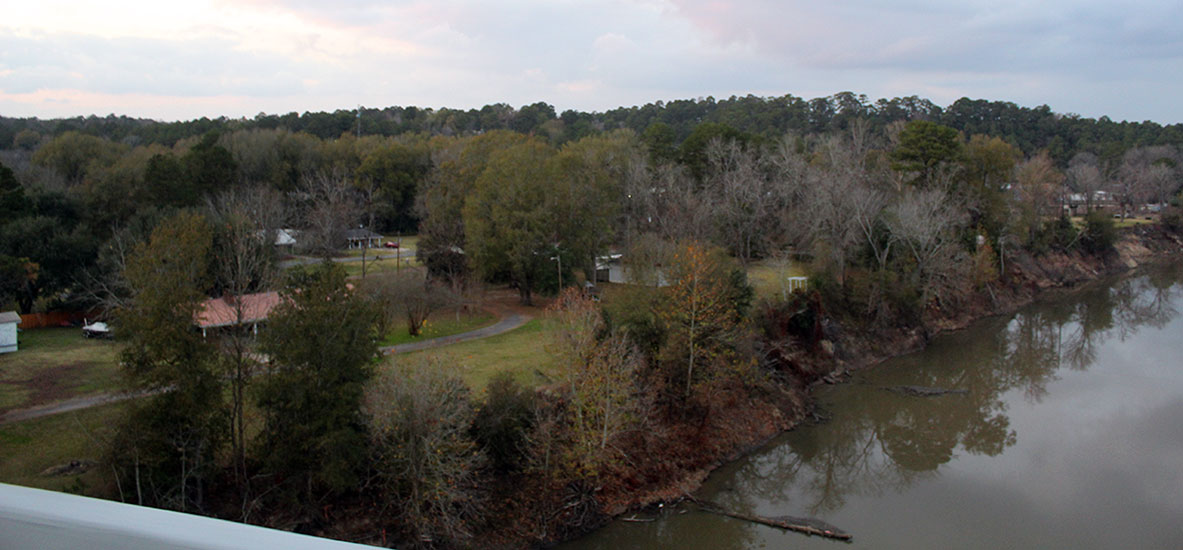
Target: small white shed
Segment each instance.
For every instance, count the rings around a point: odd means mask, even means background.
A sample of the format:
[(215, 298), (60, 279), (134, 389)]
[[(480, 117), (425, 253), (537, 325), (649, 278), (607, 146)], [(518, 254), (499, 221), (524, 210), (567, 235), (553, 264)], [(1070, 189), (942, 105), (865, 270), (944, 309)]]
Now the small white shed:
[(20, 315), (13, 311), (0, 312), (0, 353), (14, 352), (18, 350), (18, 338), (17, 326), (21, 321)]

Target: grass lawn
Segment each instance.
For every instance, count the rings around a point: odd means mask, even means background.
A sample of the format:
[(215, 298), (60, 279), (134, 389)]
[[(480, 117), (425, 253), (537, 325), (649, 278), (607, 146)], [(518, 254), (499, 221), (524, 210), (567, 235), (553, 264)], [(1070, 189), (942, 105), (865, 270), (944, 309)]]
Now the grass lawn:
[(89, 489), (84, 494), (101, 494), (110, 483), (111, 471), (96, 466), (82, 475), (44, 476), (40, 473), (51, 467), (66, 464), (74, 460), (101, 461), (106, 443), (113, 435), (113, 430), (127, 403), (121, 402), (0, 426), (0, 482), (59, 491), (74, 491), (80, 481)]
[(29, 407), (74, 397), (118, 390), (120, 381), (118, 355), (121, 345), (114, 341), (84, 338), (78, 328), (43, 328), (24, 331), (19, 334), (19, 351), (0, 356), (0, 411)]
[[(1139, 225), (1144, 225), (1157, 223), (1156, 219), (1146, 219), (1144, 215), (1140, 217), (1135, 216), (1126, 218), (1124, 221), (1119, 218), (1113, 218), (1113, 223), (1115, 228), (1122, 229), (1132, 227)], [(1079, 229), (1085, 227), (1086, 221), (1084, 217), (1080, 216), (1074, 216), (1070, 218), (1074, 226)]]
[(545, 319), (534, 319), (519, 328), (504, 334), (425, 351), (392, 356), (392, 361), (405, 361), (423, 357), (433, 357), (448, 365), (456, 366), (470, 386), (477, 392), (481, 392), (495, 373), (504, 370), (512, 372), (520, 383), (529, 386), (537, 386), (548, 382), (556, 373), (558, 361), (546, 350), (555, 324)]
[(1139, 225), (1144, 225), (1156, 223), (1155, 220), (1146, 219), (1143, 217), (1139, 218), (1131, 217), (1123, 221), (1119, 219), (1114, 219), (1114, 227), (1119, 229), (1123, 228), (1127, 228)]
[[(413, 250), (417, 247), (418, 236), (402, 236), (400, 246), (404, 251)], [(384, 246), (371, 248), (366, 251), (366, 256), (371, 257), (377, 254), (392, 254), (395, 249), (389, 248)], [(347, 249), (339, 251), (339, 256), (348, 257), (361, 257), (363, 254), (363, 249)], [(382, 242), (394, 242), (399, 238), (396, 236), (385, 236)]]
[[(405, 257), (401, 259), (401, 266), (396, 265), (396, 261), (393, 255), (385, 256), (380, 260), (374, 260), (372, 256), (367, 257), (366, 264), (366, 273), (369, 274), (389, 272), (394, 272), (399, 269), (404, 269), (413, 268), (419, 266), (418, 262), (413, 258), (409, 258)], [(343, 267), (348, 276), (358, 276), (362, 275), (362, 264), (359, 260), (355, 262), (342, 262), (338, 264)]]
[(408, 333), (405, 322), (397, 324), (394, 330), (381, 341), (379, 345), (388, 346), (409, 343), (434, 338), (449, 336), (477, 329), (494, 324), (497, 320), (496, 316), (489, 312), (482, 310), (471, 313), (462, 313), (458, 318), (453, 309), (444, 311), (438, 311), (430, 315), (422, 330), (422, 334), (418, 336), (412, 336)]
[(785, 268), (777, 266), (767, 260), (749, 264), (747, 272), (749, 283), (753, 286), (757, 298), (770, 298), (781, 294), (785, 277), (802, 276), (807, 275), (802, 265), (795, 262), (791, 263)]

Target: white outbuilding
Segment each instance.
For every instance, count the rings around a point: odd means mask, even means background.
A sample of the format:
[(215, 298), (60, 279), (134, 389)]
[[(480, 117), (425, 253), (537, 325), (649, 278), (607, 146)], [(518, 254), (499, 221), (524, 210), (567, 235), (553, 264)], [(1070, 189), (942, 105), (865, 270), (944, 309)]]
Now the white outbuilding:
[(17, 326), (21, 321), (20, 315), (13, 311), (0, 312), (0, 353), (14, 352), (18, 350), (18, 335)]

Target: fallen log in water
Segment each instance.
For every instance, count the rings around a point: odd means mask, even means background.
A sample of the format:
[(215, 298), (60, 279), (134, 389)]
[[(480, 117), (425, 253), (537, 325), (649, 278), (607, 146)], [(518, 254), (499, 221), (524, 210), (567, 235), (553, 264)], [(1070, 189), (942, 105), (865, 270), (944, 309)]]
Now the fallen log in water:
[(735, 512), (727, 510), (715, 503), (691, 498), (699, 507), (705, 511), (725, 516), (787, 530), (837, 540), (849, 542), (853, 540), (853, 535), (849, 534), (834, 526), (815, 518), (787, 516), (768, 517)]
[(970, 391), (963, 389), (952, 389), (907, 385), (884, 387), (885, 390), (917, 397), (931, 397), (949, 394), (968, 394)]

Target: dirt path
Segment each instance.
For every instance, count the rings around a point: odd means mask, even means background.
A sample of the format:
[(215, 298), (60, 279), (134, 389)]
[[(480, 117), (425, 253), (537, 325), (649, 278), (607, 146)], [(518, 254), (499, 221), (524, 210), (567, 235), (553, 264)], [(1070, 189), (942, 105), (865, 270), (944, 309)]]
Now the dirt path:
[(83, 409), (140, 397), (146, 394), (144, 393), (112, 394), (108, 393), (70, 399), (49, 404), (23, 409), (9, 411), (0, 416), (0, 426), (22, 421), (29, 420), (51, 415)]
[[(522, 326), (534, 318), (537, 313), (536, 308), (526, 308), (512, 303), (514, 294), (503, 295), (499, 293), (490, 296), (489, 300), (484, 307), (500, 317), (499, 321), (492, 325), (464, 333), (393, 346), (379, 348), (382, 354), (387, 355), (431, 349), (506, 333)], [(55, 414), (83, 409), (142, 396), (143, 392), (132, 394), (102, 394), (65, 400), (59, 402), (25, 409), (13, 410), (0, 415), (0, 426), (17, 422), (34, 419)]]

